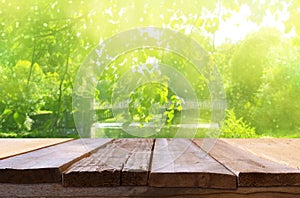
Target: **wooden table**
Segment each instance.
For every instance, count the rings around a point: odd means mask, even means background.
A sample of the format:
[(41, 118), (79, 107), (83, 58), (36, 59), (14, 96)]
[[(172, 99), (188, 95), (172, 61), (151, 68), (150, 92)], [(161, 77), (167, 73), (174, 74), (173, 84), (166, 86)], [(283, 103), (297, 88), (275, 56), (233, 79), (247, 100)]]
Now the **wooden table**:
[(223, 197), (300, 197), (300, 139), (220, 139), (216, 141), (213, 148), (207, 153), (202, 139), (78, 139), (0, 139), (0, 197), (18, 196), (51, 197), (61, 196), (78, 197), (98, 197), (113, 196), (124, 197), (133, 196), (144, 197), (160, 196)]

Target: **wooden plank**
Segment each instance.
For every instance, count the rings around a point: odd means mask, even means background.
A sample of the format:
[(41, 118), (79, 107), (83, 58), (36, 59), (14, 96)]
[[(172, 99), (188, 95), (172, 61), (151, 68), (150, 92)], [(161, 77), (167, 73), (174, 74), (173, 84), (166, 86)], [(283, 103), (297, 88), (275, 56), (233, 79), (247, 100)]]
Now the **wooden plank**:
[(80, 159), (81, 158), (90, 154), (90, 152), (107, 143), (112, 139), (79, 139), (77, 140), (71, 141), (53, 146), (41, 149), (20, 155), (1, 160), (0, 161), (0, 183), (42, 183), (61, 182), (61, 172), (65, 169), (72, 163)]
[(234, 146), (250, 152), (258, 156), (289, 166), (293, 168), (300, 169), (300, 139), (292, 138), (294, 139), (276, 138), (263, 138), (261, 139), (221, 139), (224, 141)]
[(149, 166), (153, 141), (152, 139), (117, 139), (103, 147), (96, 152), (74, 164), (67, 170), (63, 173), (63, 182), (64, 186), (108, 186), (131, 185), (146, 185), (148, 176)]
[(161, 188), (145, 186), (128, 186), (106, 187), (92, 187), (94, 188), (86, 187), (64, 187), (59, 184), (51, 183), (53, 184), (0, 184), (0, 193), (1, 197), (73, 197), (143, 197), (192, 197), (196, 198), (200, 197), (209, 198), (270, 198), (300, 198), (300, 187), (259, 187), (253, 188), (241, 187), (237, 189), (218, 189), (196, 188), (173, 188), (169, 187)]
[[(233, 146), (221, 140), (218, 140), (213, 148), (209, 153), (210, 157), (211, 156), (221, 163), (238, 176), (238, 185), (245, 187), (256, 187), (279, 186), (293, 186), (300, 185), (300, 171), (296, 169), (262, 158), (251, 153)], [(194, 142), (200, 146), (202, 145), (203, 139), (195, 139)]]
[(152, 167), (149, 179), (149, 185), (157, 187), (200, 187), (211, 188), (236, 189), (236, 176), (219, 163), (209, 156), (203, 151), (189, 140), (185, 139), (157, 139), (155, 145), (153, 154)]
[(54, 145), (72, 140), (72, 138), (0, 138), (0, 160), (6, 158), (25, 153), (35, 150), (43, 148)]
[(140, 139), (137, 144), (139, 144), (134, 149), (129, 157), (125, 163), (123, 169), (122, 168), (121, 181), (122, 185), (126, 186), (127, 185), (134, 186), (143, 185), (147, 185), (150, 168), (150, 163), (151, 157), (154, 141), (153, 139), (143, 139), (145, 140)]

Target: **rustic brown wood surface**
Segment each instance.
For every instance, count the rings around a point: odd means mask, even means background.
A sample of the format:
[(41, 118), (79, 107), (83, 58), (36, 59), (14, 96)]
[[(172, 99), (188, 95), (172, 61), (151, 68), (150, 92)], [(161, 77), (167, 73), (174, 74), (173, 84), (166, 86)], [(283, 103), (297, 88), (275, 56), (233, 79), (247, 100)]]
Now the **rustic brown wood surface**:
[(104, 144), (108, 143), (112, 139), (79, 139), (37, 150), (31, 152), (0, 160), (0, 183), (42, 183), (61, 182), (61, 172), (68, 166), (74, 162), (87, 155), (92, 151)]
[[(31, 146), (27, 144), (29, 140), (24, 138), (24, 149), (17, 148), (14, 155), (0, 160), (0, 197), (33, 196), (38, 197), (45, 196), (55, 197), (59, 196), (80, 197), (126, 197), (130, 196), (147, 197), (178, 197), (182, 196), (191, 197), (300, 197), (300, 190), (299, 149), (299, 139), (222, 139), (217, 141), (208, 154), (201, 147), (204, 139), (193, 139), (195, 140), (181, 139), (98, 139), (62, 140), (54, 140), (52, 146), (35, 143)], [(205, 148), (211, 148), (212, 141), (206, 141)], [(4, 152), (2, 147), (9, 143), (3, 143), (0, 147)]]
[(13, 156), (21, 154), (28, 152), (46, 147), (64, 142), (66, 142), (72, 140), (71, 138), (28, 138), (24, 139), (18, 138), (0, 138), (0, 159), (2, 159)]
[(297, 138), (292, 139), (278, 138), (263, 138), (261, 139), (221, 139), (224, 141), (234, 146), (239, 148), (250, 152), (255, 155), (277, 162), (300, 170), (300, 139), (295, 139)]
[[(289, 167), (258, 156), (227, 143), (221, 140), (218, 140), (211, 151), (208, 154), (221, 163), (238, 176), (238, 186), (254, 187), (277, 186), (293, 186), (300, 185), (300, 171), (294, 168)], [(194, 141), (197, 145), (201, 146), (203, 139), (194, 139)]]
[(152, 165), (149, 181), (149, 186), (164, 187), (194, 187), (217, 188), (221, 188), (236, 189), (236, 176), (225, 168), (224, 166), (216, 161), (191, 142), (190, 140), (184, 139), (156, 139), (153, 156)]
[(148, 174), (150, 163), (151, 152), (153, 144), (153, 139), (118, 139), (98, 150), (90, 156), (83, 159), (72, 165), (63, 175), (63, 184), (66, 186), (108, 186), (131, 185), (147, 185)]

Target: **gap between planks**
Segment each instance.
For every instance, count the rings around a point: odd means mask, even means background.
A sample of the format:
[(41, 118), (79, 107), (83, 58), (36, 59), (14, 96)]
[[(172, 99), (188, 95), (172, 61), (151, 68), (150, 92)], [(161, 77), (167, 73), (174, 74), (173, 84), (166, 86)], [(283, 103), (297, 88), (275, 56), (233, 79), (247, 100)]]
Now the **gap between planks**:
[(115, 140), (94, 152), (91, 156), (84, 158), (76, 163), (72, 164), (63, 174), (63, 186), (85, 186), (89, 187), (102, 186), (136, 185), (147, 185), (149, 170), (149, 166), (153, 144), (153, 139), (136, 139), (119, 139)]
[[(130, 185), (134, 186), (141, 185), (146, 185), (162, 187), (172, 187), (181, 186), (215, 188), (233, 188), (232, 180), (224, 186), (222, 183), (215, 183), (217, 180), (224, 181), (220, 175), (225, 175), (228, 180), (228, 175), (222, 173), (214, 176), (212, 172), (206, 172), (200, 169), (195, 171), (195, 167), (190, 167), (186, 161), (200, 163), (199, 159), (191, 159), (202, 152), (201, 145), (204, 139), (194, 139), (194, 145), (187, 149), (185, 145), (190, 140), (182, 139), (176, 139), (172, 140), (164, 139), (157, 139), (158, 143), (154, 144), (153, 140), (148, 144), (141, 143), (137, 144), (123, 144), (122, 149), (119, 155), (125, 159), (119, 170), (118, 182), (114, 183), (82, 184), (84, 185), (99, 186)], [(68, 166), (72, 166), (93, 155), (104, 150), (107, 152), (113, 151), (108, 146), (119, 140), (110, 141), (112, 139), (106, 139), (101, 143), (96, 139), (80, 139), (57, 144), (8, 158), (0, 161), (0, 182), (5, 183), (28, 183), (61, 182), (61, 174)], [(227, 169), (238, 176), (238, 183), (239, 187), (290, 186), (300, 186), (300, 171), (295, 168), (286, 166), (278, 163), (274, 160), (268, 160), (264, 155), (254, 154), (260, 150), (253, 152), (248, 152), (255, 147), (251, 144), (252, 147), (248, 149), (245, 145), (239, 146), (229, 143), (222, 140), (218, 140), (214, 148), (210, 151), (209, 156)], [(160, 159), (168, 160), (168, 156), (171, 160), (171, 168), (167, 169), (163, 167), (150, 171), (150, 167), (152, 167), (156, 164), (162, 163)], [(171, 157), (177, 155), (183, 147), (189, 152), (175, 159)], [(165, 149), (157, 150), (161, 141), (164, 141), (164, 145), (168, 145)], [(211, 181), (206, 184), (203, 179), (208, 177), (204, 174), (210, 175)], [(185, 171), (179, 168), (183, 163), (190, 171)], [(166, 182), (156, 181), (155, 177), (165, 180)], [(295, 141), (291, 141), (288, 146), (296, 145)], [(272, 153), (271, 144), (268, 151), (270, 156)], [(143, 165), (141, 169), (135, 168), (140, 166), (141, 160)], [(82, 145), (81, 141), (85, 141), (88, 146)], [(72, 184), (65, 183), (66, 186), (72, 186)], [(146, 147), (147, 152), (141, 152)], [(179, 151), (176, 147), (175, 144), (179, 145)], [(177, 178), (188, 178), (182, 180)], [(120, 139), (121, 143), (125, 139)], [(178, 143), (169, 143), (173, 141)], [(63, 176), (67, 175), (66, 171)], [(239, 142), (239, 140), (231, 140)], [(88, 170), (85, 174), (88, 175)], [(183, 160), (188, 158), (190, 160)]]
[[(159, 187), (192, 187), (221, 188), (236, 189), (236, 176), (221, 165), (216, 161), (207, 155), (198, 147), (189, 140), (185, 139), (156, 139), (155, 142), (150, 139), (118, 139), (105, 146), (98, 150), (90, 156), (81, 160), (69, 167), (63, 174), (63, 186), (82, 187), (113, 186), (132, 186), (147, 185)], [(176, 159), (171, 157), (178, 154)], [(167, 143), (166, 147), (163, 145)]]

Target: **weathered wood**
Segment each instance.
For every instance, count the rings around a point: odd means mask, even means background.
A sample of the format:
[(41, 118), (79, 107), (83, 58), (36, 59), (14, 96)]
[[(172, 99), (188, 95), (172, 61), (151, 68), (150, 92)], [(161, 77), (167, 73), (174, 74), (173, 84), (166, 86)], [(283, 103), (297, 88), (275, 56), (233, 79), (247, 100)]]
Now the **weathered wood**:
[(242, 187), (233, 190), (223, 189), (188, 188), (162, 188), (143, 186), (128, 186), (106, 187), (96, 187), (92, 188), (88, 187), (64, 187), (59, 184), (29, 184), (25, 185), (9, 184), (0, 184), (0, 193), (1, 197), (178, 197), (192, 197), (199, 198), (197, 197), (214, 198), (261, 198), (259, 197), (268, 198), (296, 198), (300, 197), (300, 187), (260, 187), (252, 188)]
[[(300, 189), (300, 170), (297, 170), (298, 162), (299, 139), (226, 139), (218, 140), (215, 146), (208, 155), (196, 145), (185, 139), (157, 139), (153, 154), (151, 150), (153, 146), (153, 139), (120, 139), (107, 143), (112, 139), (81, 139), (58, 144), (0, 160), (0, 183), (37, 183), (60, 182), (62, 171), (73, 164), (65, 173), (64, 182), (66, 186), (107, 186), (132, 185), (136, 187), (95, 188), (95, 191), (86, 188), (82, 191), (78, 188), (70, 188), (77, 192), (89, 192), (84, 196), (94, 196), (91, 192), (101, 192), (106, 196), (127, 196), (121, 193), (121, 188), (139, 196), (145, 195), (166, 196), (180, 196), (185, 195), (196, 196), (200, 195), (211, 196), (238, 197), (247, 195), (268, 197), (277, 196), (282, 197), (295, 195), (300, 196), (293, 190)], [(2, 198), (5, 189), (3, 186), (25, 186), (23, 185), (16, 185), (0, 184), (0, 194)], [(239, 188), (235, 190), (225, 190), (236, 188), (236, 177), (229, 170), (238, 175)], [(147, 185), (148, 175), (150, 187), (138, 188), (137, 185)], [(193, 140), (197, 145), (201, 146), (203, 139)], [(149, 177), (149, 169), (152, 154), (152, 170)], [(71, 189), (58, 187), (64, 193)], [(182, 188), (185, 187), (201, 187), (207, 189), (193, 188)], [(213, 190), (207, 188), (219, 188), (224, 190)], [(35, 187), (26, 189), (31, 192)], [(74, 172), (67, 173), (74, 167)], [(294, 188), (285, 186), (299, 186)], [(172, 193), (167, 193), (172, 189)], [(286, 189), (293, 189), (292, 191)]]
[(278, 138), (264, 138), (260, 139), (221, 139), (224, 141), (234, 146), (250, 152), (258, 156), (289, 166), (293, 168), (300, 169), (300, 139), (295, 139), (297, 138), (292, 139)]
[[(300, 185), (300, 171), (296, 169), (262, 158), (251, 153), (233, 146), (221, 140), (218, 140), (213, 148), (209, 153), (210, 157), (211, 156), (221, 163), (238, 176), (238, 182), (239, 186), (246, 187), (256, 187), (279, 186), (291, 186)], [(201, 146), (203, 141), (202, 139), (194, 139), (194, 141), (197, 145)]]
[(153, 141), (152, 139), (117, 139), (86, 158), (85, 158), (74, 164), (67, 170), (63, 173), (63, 182), (64, 186), (108, 186), (131, 185), (147, 185), (148, 171), (150, 160)]
[(43, 148), (54, 145), (72, 140), (72, 138), (22, 138), (24, 139), (16, 138), (0, 138), (0, 159), (2, 159), (6, 158), (25, 153), (35, 150)]
[(155, 145), (153, 155), (152, 166), (149, 181), (149, 186), (162, 187), (195, 187), (236, 189), (236, 176), (212, 158), (206, 154), (189, 140), (185, 139), (157, 139)]
[(154, 141), (153, 139), (145, 139), (143, 140), (139, 139), (137, 147), (135, 147), (131, 154), (125, 163), (123, 169), (122, 168), (121, 181), (122, 185), (126, 186), (127, 185), (147, 185), (148, 181), (149, 171), (151, 165), (150, 163), (151, 157)]
[(61, 172), (67, 168), (70, 164), (90, 154), (90, 152), (111, 141), (111, 139), (80, 139), (71, 141), (53, 146), (37, 150), (31, 152), (1, 160), (0, 161), (0, 183), (42, 183), (61, 182)]

